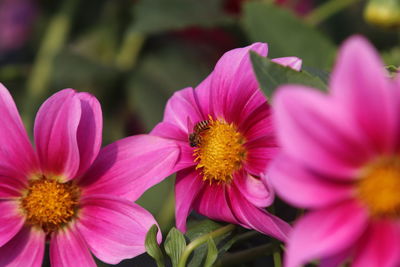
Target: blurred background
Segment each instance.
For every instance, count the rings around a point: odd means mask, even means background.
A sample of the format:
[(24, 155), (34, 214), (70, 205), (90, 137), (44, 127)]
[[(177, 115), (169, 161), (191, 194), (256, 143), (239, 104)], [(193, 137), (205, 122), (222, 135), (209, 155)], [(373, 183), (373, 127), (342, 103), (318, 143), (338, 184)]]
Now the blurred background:
[[(210, 73), (218, 59), (225, 51), (259, 41), (269, 43), (269, 57), (297, 56), (302, 58), (305, 67), (330, 71), (337, 47), (344, 39), (353, 34), (363, 34), (380, 50), (386, 63), (395, 70), (400, 63), (400, 1), (396, 0), (269, 0), (260, 1), (230, 0), (64, 0), (57, 1), (43, 0), (0, 0), (0, 80), (11, 92), (23, 117), (27, 130), (31, 134), (35, 114), (43, 100), (60, 89), (67, 88), (90, 92), (98, 98), (102, 105), (104, 121), (103, 146), (126, 136), (149, 132), (162, 118), (165, 103), (174, 92), (185, 87), (194, 87)], [(164, 232), (174, 225), (173, 177), (151, 189), (138, 202), (154, 214)], [(142, 256), (138, 259), (124, 261), (118, 266), (152, 266), (152, 261)]]

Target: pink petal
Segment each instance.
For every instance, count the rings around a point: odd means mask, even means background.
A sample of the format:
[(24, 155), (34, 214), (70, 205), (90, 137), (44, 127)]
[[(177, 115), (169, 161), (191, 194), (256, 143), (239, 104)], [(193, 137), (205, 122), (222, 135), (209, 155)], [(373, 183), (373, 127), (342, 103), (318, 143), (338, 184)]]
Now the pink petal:
[[(267, 103), (267, 99), (261, 90), (257, 89), (259, 90), (254, 90), (253, 95), (250, 96), (244, 106), (240, 111), (240, 115), (236, 123), (240, 132), (249, 140), (253, 138), (257, 138), (262, 131), (263, 135), (271, 132), (271, 125), (272, 125), (270, 117), (271, 111), (269, 104)], [(262, 126), (264, 128), (259, 128)]]
[[(91, 266), (95, 267), (97, 266), (91, 254), (90, 253), (86, 244), (80, 233), (75, 229), (68, 229), (64, 228), (55, 233), (51, 234), (50, 247), (50, 256), (51, 266), (56, 267), (71, 266), (82, 267)], [(74, 228), (76, 226), (71, 226)]]
[(399, 266), (400, 260), (399, 249), (400, 251), (400, 234), (398, 222), (387, 220), (382, 220), (378, 221), (372, 222), (359, 242), (355, 256), (352, 265), (354, 267), (369, 267), (367, 266), (392, 267)]
[[(76, 225), (78, 230), (82, 235), (93, 254), (102, 261), (112, 264), (118, 264), (121, 260), (134, 257), (145, 252), (145, 235), (152, 225), (157, 224), (151, 214), (136, 204), (129, 201), (113, 197), (102, 195), (91, 195), (93, 196), (81, 198), (82, 208), (79, 219)], [(158, 240), (161, 243), (161, 236), (159, 233)]]
[(352, 179), (363, 164), (370, 159), (372, 154), (368, 147), (368, 143), (363, 139), (359, 130), (349, 119), (349, 113), (345, 110), (339, 108), (338, 103), (334, 102), (333, 99), (315, 90), (300, 86), (283, 86), (279, 90), (274, 99), (275, 109), (275, 124), (279, 141), (287, 154), (307, 166), (324, 173), (332, 175), (341, 179)]
[(267, 173), (269, 179), (277, 193), (287, 202), (295, 206), (305, 208), (322, 208), (342, 201), (354, 197), (354, 191), (353, 184), (351, 183), (340, 182), (314, 173), (289, 156), (281, 154), (272, 163)]
[(187, 133), (192, 132), (193, 129), (188, 129), (188, 117), (194, 124), (205, 119), (200, 110), (195, 96), (194, 89), (189, 87), (176, 92), (175, 92), (173, 96), (169, 99), (165, 109), (164, 117), (163, 121), (169, 123), (174, 124), (180, 128), (183, 132)]
[(42, 266), (43, 259), (45, 246), (45, 235), (43, 231), (37, 230), (33, 228), (24, 227), (12, 240), (0, 248), (0, 266), (21, 266), (38, 267)]
[(199, 192), (203, 186), (204, 183), (199, 173), (193, 168), (188, 168), (177, 173), (175, 187), (175, 202), (176, 200), (175, 209), (176, 225), (179, 230), (186, 233), (186, 220), (189, 214), (192, 209), (192, 205)]
[(271, 60), (271, 61), (279, 64), (285, 66), (289, 67), (297, 71), (300, 71), (302, 66), (302, 61), (300, 58), (296, 57), (282, 57), (280, 58), (275, 58)]
[(197, 198), (193, 204), (193, 209), (199, 213), (214, 220), (224, 221), (230, 223), (239, 224), (238, 220), (236, 219), (231, 210), (231, 206), (227, 199), (227, 187), (222, 184), (216, 184), (214, 183), (210, 185), (206, 180), (202, 189), (198, 194)]
[(286, 267), (298, 267), (314, 259), (330, 257), (352, 246), (362, 234), (365, 230), (368, 224), (368, 216), (367, 212), (359, 203), (353, 202), (344, 202), (341, 204), (324, 209), (310, 212), (300, 219), (295, 225), (293, 231), (289, 237), (288, 245), (286, 253)]
[(152, 135), (161, 137), (178, 141), (188, 143), (188, 132), (185, 132), (175, 124), (174, 124), (170, 122), (161, 122), (156, 125), (153, 129), (150, 134)]
[(78, 183), (84, 187), (84, 194), (106, 194), (115, 195), (133, 201), (137, 199), (149, 188), (158, 183), (173, 173), (180, 153), (179, 148), (174, 142), (160, 137), (145, 135), (139, 135), (126, 138), (113, 143), (107, 146), (101, 150), (98, 157), (89, 170)]
[(212, 99), (210, 99), (211, 95), (211, 87), (210, 85), (212, 77), (212, 72), (207, 78), (202, 81), (195, 89), (195, 96), (201, 112), (203, 116), (203, 117), (207, 119), (209, 115), (214, 116), (212, 109)]
[(0, 218), (0, 247), (10, 241), (19, 232), (22, 227), (24, 223), (24, 219), (21, 213), (19, 206), (19, 200), (0, 200), (0, 211), (1, 209)]
[(21, 196), (21, 191), (26, 186), (23, 181), (20, 180), (13, 177), (2, 176), (1, 171), (5, 170), (0, 168), (0, 199), (3, 199), (16, 198)]
[(384, 153), (394, 153), (396, 148), (400, 145), (398, 137), (400, 133), (400, 124), (399, 117), (400, 91), (394, 89), (386, 76), (383, 65), (376, 50), (363, 38), (359, 36), (355, 36), (346, 41), (340, 50), (337, 62), (331, 77), (331, 86), (334, 95), (347, 112), (355, 125), (359, 127), (361, 132), (367, 137), (369, 142), (377, 152)]
[(260, 178), (257, 178), (248, 173), (243, 171), (237, 173), (234, 178), (233, 181), (239, 190), (243, 197), (252, 204), (258, 207), (266, 207), (273, 203), (274, 198), (274, 194), (271, 187), (267, 187), (261, 180)]
[(0, 161), (0, 174), (6, 176), (25, 182), (27, 176), (38, 169), (38, 163), (37, 159), (22, 122), (15, 104), (8, 90), (0, 82)]
[(212, 102), (214, 116), (224, 118), (229, 122), (237, 122), (242, 115), (241, 112), (250, 99), (254, 95), (254, 91), (259, 90), (258, 82), (257, 81), (251, 65), (249, 52), (254, 51), (263, 56), (266, 56), (268, 48), (266, 43), (255, 43), (251, 45), (243, 48), (235, 49), (225, 53), (217, 63), (210, 79), (210, 99)]
[(263, 209), (259, 208), (255, 206), (245, 199), (241, 192), (235, 187), (237, 186), (232, 186), (229, 192), (232, 210), (235, 216), (239, 221), (241, 225), (248, 228), (253, 229), (283, 241), (286, 241), (288, 235), (291, 230), (290, 225), (277, 217), (267, 212)]
[(65, 180), (73, 179), (79, 168), (80, 160), (77, 138), (77, 131), (81, 116), (81, 103), (74, 90), (70, 89), (65, 89), (55, 94), (45, 101), (39, 110), (35, 121), (34, 134), (37, 150), (42, 167), (44, 173), (63, 175)]
[(250, 141), (245, 144), (247, 151), (246, 159), (244, 165), (245, 170), (254, 175), (258, 176), (265, 171), (271, 160), (275, 158), (280, 149), (277, 145), (274, 137), (270, 135), (266, 135), (259, 138)]
[(79, 171), (75, 176), (79, 176), (85, 172), (93, 162), (97, 156), (99, 152), (101, 146), (102, 138), (102, 114), (101, 107), (97, 99), (93, 96), (87, 93), (78, 93), (77, 96), (80, 99), (82, 112), (77, 132), (77, 138), (80, 157)]

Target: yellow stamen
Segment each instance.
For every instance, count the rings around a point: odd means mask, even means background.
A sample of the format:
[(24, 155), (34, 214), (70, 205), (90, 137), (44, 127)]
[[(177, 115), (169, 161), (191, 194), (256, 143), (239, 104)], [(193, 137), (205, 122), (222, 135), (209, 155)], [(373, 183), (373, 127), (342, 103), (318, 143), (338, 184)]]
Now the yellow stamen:
[(42, 228), (47, 233), (55, 231), (73, 219), (76, 215), (78, 207), (78, 203), (80, 192), (79, 188), (72, 182), (60, 183), (54, 179), (42, 178), (31, 180), (27, 189), (21, 198), (20, 203), (21, 208), (26, 217), (26, 222), (31, 225)]
[(373, 217), (380, 217), (399, 218), (400, 214), (400, 157), (385, 157), (372, 162), (364, 168), (361, 174), (361, 178), (358, 182), (358, 196), (361, 201), (365, 203)]
[(210, 184), (213, 182), (219, 182), (230, 183), (233, 177), (234, 172), (239, 170), (241, 168), (246, 156), (246, 150), (244, 146), (245, 139), (233, 124), (229, 124), (223, 120), (214, 120), (210, 117), (208, 128), (200, 133), (201, 137), (198, 147), (194, 151), (195, 160), (197, 163), (196, 169), (200, 169), (203, 175), (203, 181), (209, 180)]

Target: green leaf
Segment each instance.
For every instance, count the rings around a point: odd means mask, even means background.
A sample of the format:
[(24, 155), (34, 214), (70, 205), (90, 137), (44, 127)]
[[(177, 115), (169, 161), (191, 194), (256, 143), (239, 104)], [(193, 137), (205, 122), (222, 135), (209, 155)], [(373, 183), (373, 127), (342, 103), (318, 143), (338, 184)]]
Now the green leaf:
[(208, 250), (206, 259), (204, 265), (204, 267), (211, 267), (216, 260), (218, 256), (218, 250), (213, 239), (210, 237), (207, 241)]
[(164, 256), (158, 244), (157, 239), (157, 235), (158, 229), (157, 225), (153, 225), (149, 230), (146, 235), (145, 243), (145, 247), (148, 254), (152, 257), (153, 257), (156, 262), (158, 267), (164, 267)]
[(270, 59), (262, 57), (255, 53), (251, 51), (251, 59), (256, 76), (261, 88), (269, 99), (280, 85), (291, 83), (289, 84), (299, 84), (317, 88), (322, 90), (326, 90), (327, 88), (326, 84), (318, 76), (314, 76), (304, 70), (299, 72), (292, 69), (288, 67), (283, 66), (273, 62)]
[(178, 265), (179, 260), (186, 246), (186, 241), (184, 235), (178, 230), (174, 227), (173, 227), (168, 234), (166, 238), (164, 246), (166, 253), (170, 256), (172, 263), (174, 267)]
[[(188, 230), (186, 236), (192, 241), (197, 238), (203, 235), (214, 231), (222, 227), (223, 225), (210, 220), (205, 220), (192, 224), (194, 223), (188, 225)], [(194, 251), (190, 260), (188, 264), (189, 267), (200, 267), (204, 266), (206, 260), (206, 256), (209, 248), (207, 244), (203, 244), (194, 250)], [(231, 233), (227, 233), (214, 239), (213, 240), (215, 244), (218, 249), (218, 256), (223, 255), (233, 244), (236, 240), (236, 236)]]
[(243, 27), (252, 41), (259, 41), (269, 43), (269, 57), (296, 56), (302, 58), (304, 64), (310, 66), (327, 69), (331, 66), (335, 52), (335, 47), (330, 40), (309, 25), (305, 24), (302, 20), (291, 13), (287, 10), (276, 6), (272, 4), (263, 2), (253, 2), (249, 1), (244, 6), (244, 10)]
[(132, 30), (148, 34), (153, 33), (158, 33), (164, 31), (182, 29), (191, 26), (198, 26), (209, 27), (218, 25), (229, 22), (230, 19), (223, 10), (223, 4), (221, 0), (204, 0), (200, 1), (196, 0), (142, 0), (136, 3), (135, 2), (134, 15), (136, 22), (133, 26)]

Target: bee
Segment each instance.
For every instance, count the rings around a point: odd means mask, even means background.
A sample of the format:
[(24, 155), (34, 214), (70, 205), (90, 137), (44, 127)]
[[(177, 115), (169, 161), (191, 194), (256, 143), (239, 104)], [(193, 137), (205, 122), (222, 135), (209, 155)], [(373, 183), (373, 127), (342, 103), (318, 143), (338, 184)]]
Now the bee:
[(195, 147), (199, 145), (201, 140), (201, 134), (202, 132), (207, 130), (210, 128), (209, 123), (210, 125), (210, 120), (204, 120), (199, 122), (193, 127), (193, 131), (190, 135), (189, 133), (189, 143), (191, 147)]

